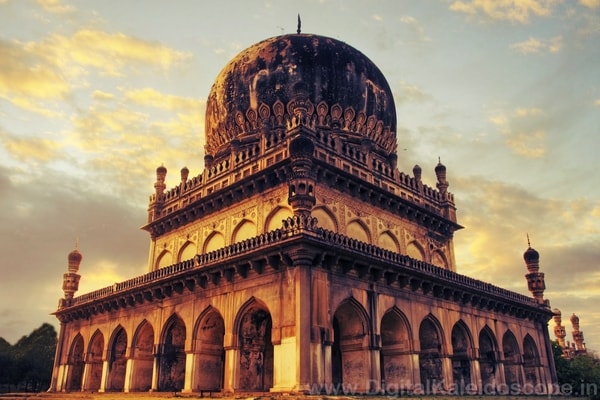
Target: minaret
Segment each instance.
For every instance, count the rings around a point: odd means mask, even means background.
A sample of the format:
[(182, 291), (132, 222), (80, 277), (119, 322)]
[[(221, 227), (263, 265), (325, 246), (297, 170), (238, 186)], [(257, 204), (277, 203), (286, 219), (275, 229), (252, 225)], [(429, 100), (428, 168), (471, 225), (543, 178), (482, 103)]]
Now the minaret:
[(154, 183), (155, 193), (151, 199), (149, 206), (148, 213), (148, 222), (151, 222), (160, 217), (164, 201), (164, 192), (166, 188), (165, 179), (166, 179), (167, 169), (162, 165), (156, 169), (156, 182)]
[(543, 297), (545, 286), (544, 273), (539, 272), (539, 253), (535, 249), (531, 248), (528, 235), (528, 248), (523, 255), (527, 268), (529, 273), (525, 275), (528, 283), (528, 288), (529, 290), (540, 305), (544, 305), (545, 301)]
[(575, 347), (576, 353), (582, 353), (586, 352), (583, 332), (578, 329), (580, 328), (579, 321), (579, 317), (573, 313), (570, 319), (573, 328), (572, 335)]
[(76, 243), (76, 247), (68, 256), (68, 272), (63, 275), (63, 283), (62, 288), (64, 292), (64, 297), (59, 303), (59, 308), (61, 308), (69, 306), (73, 298), (75, 293), (78, 289), (81, 276), (77, 273), (79, 269), (82, 258), (82, 254), (78, 251)]
[(553, 317), (555, 324), (554, 330), (554, 334), (559, 345), (563, 350), (566, 348), (565, 338), (566, 336), (566, 332), (565, 327), (561, 325), (562, 319), (562, 312), (556, 308), (552, 310), (554, 315)]
[(443, 207), (443, 216), (456, 223), (456, 209), (453, 202), (453, 198), (452, 194), (448, 192), (449, 183), (446, 178), (446, 167), (441, 163), (441, 159), (438, 157), (438, 163), (434, 169), (437, 179), (436, 187), (437, 187), (440, 193)]
[(298, 122), (297, 126), (292, 127), (296, 134), (289, 144), (289, 155), (291, 162), (291, 175), (288, 179), (288, 185), (289, 189), (288, 202), (292, 207), (294, 215), (309, 217), (316, 200), (314, 189), (316, 181), (312, 167), (313, 163), (314, 144), (305, 130), (311, 129), (303, 124), (307, 112), (308, 90), (302, 82), (294, 86), (296, 96), (293, 105), (293, 113)]

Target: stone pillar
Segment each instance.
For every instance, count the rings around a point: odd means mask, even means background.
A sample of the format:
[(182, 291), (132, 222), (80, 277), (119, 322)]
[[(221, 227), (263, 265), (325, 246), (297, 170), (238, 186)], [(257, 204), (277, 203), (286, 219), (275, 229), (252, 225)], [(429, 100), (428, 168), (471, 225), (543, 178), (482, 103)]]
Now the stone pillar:
[(236, 368), (239, 363), (239, 353), (238, 349), (231, 346), (225, 346), (225, 358), (223, 392), (230, 393), (234, 392), (237, 386), (236, 382), (237, 372), (237, 368)]
[(192, 386), (193, 382), (193, 378), (195, 373), (195, 354), (191, 351), (186, 353), (186, 360), (185, 373), (184, 386), (181, 393), (191, 393), (193, 390)]
[(159, 358), (158, 354), (155, 354), (154, 359), (152, 373), (151, 387), (150, 391), (154, 392), (158, 391), (159, 371)]
[(98, 391), (100, 393), (102, 393), (106, 391), (106, 387), (108, 382), (109, 362), (106, 356), (102, 363), (102, 369), (100, 387)]
[[(129, 392), (131, 387), (132, 381), (132, 376), (133, 366), (135, 361), (130, 357), (128, 357), (126, 361), (126, 367), (124, 383), (123, 392)], [(131, 349), (128, 350), (129, 354), (131, 354)]]

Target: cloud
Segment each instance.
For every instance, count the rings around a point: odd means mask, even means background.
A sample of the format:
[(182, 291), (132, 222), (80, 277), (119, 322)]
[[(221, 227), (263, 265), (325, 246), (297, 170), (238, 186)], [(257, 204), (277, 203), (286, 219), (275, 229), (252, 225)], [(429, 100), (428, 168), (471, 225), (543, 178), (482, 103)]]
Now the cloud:
[(515, 110), (509, 115), (502, 113), (497, 113), (489, 117), (489, 121), (498, 128), (503, 135), (505, 145), (515, 154), (528, 158), (540, 158), (546, 155), (546, 138), (547, 134), (543, 123), (544, 110), (537, 108), (520, 108)]
[(65, 14), (73, 12), (75, 10), (72, 6), (64, 4), (59, 0), (36, 0), (37, 4), (39, 5), (46, 11), (53, 14)]
[(562, 36), (558, 36), (553, 38), (546, 40), (534, 38), (530, 37), (528, 40), (518, 43), (511, 45), (510, 48), (520, 53), (525, 55), (538, 53), (557, 53), (561, 51), (562, 45)]
[(593, 9), (600, 8), (600, 0), (579, 0), (579, 3), (584, 6), (588, 8)]
[(35, 165), (39, 163), (43, 163), (57, 158), (58, 154), (62, 147), (61, 143), (55, 140), (47, 138), (31, 137), (20, 137), (5, 135), (1, 135), (0, 140), (4, 148), (10, 153), (13, 158), (29, 165)]
[(394, 98), (397, 105), (404, 103), (411, 102), (420, 102), (432, 100), (432, 96), (430, 94), (423, 91), (417, 86), (404, 81), (400, 81), (398, 85), (399, 89), (394, 88), (395, 94)]
[(459, 12), (473, 16), (478, 15), (495, 20), (505, 20), (525, 24), (529, 22), (531, 16), (546, 17), (551, 14), (555, 5), (560, 2), (557, 0), (477, 0), (465, 1), (457, 0), (452, 3), (449, 8), (452, 11)]

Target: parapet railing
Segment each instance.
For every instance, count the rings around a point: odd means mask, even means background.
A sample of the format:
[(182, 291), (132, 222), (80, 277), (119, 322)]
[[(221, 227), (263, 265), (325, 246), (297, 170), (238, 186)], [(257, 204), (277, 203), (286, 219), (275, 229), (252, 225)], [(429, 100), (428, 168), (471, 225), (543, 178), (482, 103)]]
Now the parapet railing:
[(535, 299), (440, 267), (348, 237), (338, 233), (318, 227), (316, 218), (295, 216), (283, 221), (283, 227), (216, 250), (208, 253), (196, 255), (193, 259), (186, 260), (86, 294), (73, 298), (70, 304), (72, 306), (85, 303), (147, 284), (156, 282), (162, 279), (212, 263), (223, 262), (229, 258), (242, 255), (271, 245), (278, 244), (283, 240), (304, 234), (308, 234), (323, 243), (333, 247), (353, 251), (373, 257), (402, 268), (401, 272), (418, 272), (423, 273), (432, 278), (436, 278), (489, 295), (494, 295), (508, 300), (531, 305), (537, 304)]

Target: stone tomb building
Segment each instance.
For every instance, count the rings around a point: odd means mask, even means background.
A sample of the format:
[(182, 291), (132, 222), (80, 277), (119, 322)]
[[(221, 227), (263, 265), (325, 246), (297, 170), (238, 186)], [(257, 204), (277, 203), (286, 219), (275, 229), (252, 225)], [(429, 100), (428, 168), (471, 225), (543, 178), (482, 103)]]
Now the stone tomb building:
[(68, 272), (64, 276), (64, 295), (55, 314), (61, 323), (51, 391), (117, 391), (332, 392), (342, 387), (348, 392), (405, 392), (471, 391), (482, 393), (540, 387), (556, 383), (547, 325), (553, 314), (543, 295), (545, 278), (538, 265), (539, 255), (531, 247), (524, 253), (531, 298), (457, 273), (452, 238), (458, 228), (455, 205), (442, 163), (435, 165), (436, 189), (423, 184), (419, 165), (409, 175), (396, 169), (396, 111), (391, 89), (379, 69), (365, 55), (339, 40), (300, 33), (269, 38), (243, 51), (222, 70), (211, 89), (206, 110), (205, 169), (191, 178), (187, 167), (181, 170), (181, 184), (167, 190), (165, 183), (167, 168), (159, 166), (144, 228), (150, 235), (149, 272), (131, 279), (76, 297), (82, 255), (76, 250), (69, 254)]

